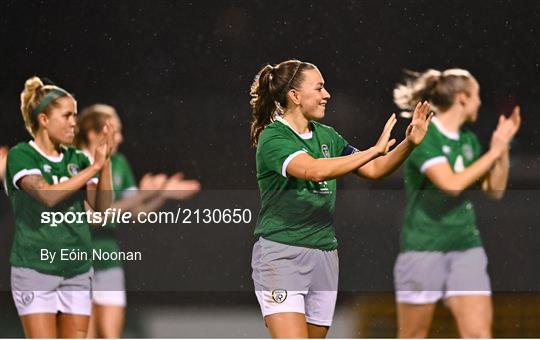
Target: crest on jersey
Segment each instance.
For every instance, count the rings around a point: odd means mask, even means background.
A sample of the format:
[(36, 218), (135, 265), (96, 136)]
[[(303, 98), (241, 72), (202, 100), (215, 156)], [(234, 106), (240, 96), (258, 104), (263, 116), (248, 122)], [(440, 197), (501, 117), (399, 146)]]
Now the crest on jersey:
[(30, 304), (34, 299), (34, 293), (32, 292), (23, 292), (20, 299), (23, 305), (26, 306)]
[(79, 166), (75, 164), (71, 163), (70, 162), (67, 166), (67, 170), (71, 177), (72, 175), (72, 177), (79, 173)]
[(272, 298), (275, 302), (279, 304), (285, 301), (287, 297), (287, 291), (284, 289), (276, 289), (272, 291)]
[(43, 167), (44, 172), (49, 173), (51, 172), (52, 168), (49, 164), (44, 164)]
[(470, 161), (473, 159), (474, 153), (472, 147), (468, 144), (464, 144), (462, 148), (462, 150), (466, 159), (469, 161)]
[(324, 157), (326, 158), (330, 158), (330, 154), (328, 146), (326, 144), (322, 144), (321, 149)]

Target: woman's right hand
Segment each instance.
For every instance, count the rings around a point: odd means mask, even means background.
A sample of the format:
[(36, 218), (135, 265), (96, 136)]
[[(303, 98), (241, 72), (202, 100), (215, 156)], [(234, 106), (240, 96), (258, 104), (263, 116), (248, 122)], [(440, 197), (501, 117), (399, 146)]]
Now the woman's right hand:
[(114, 132), (112, 127), (110, 123), (106, 123), (103, 129), (97, 142), (98, 144), (95, 150), (94, 155), (94, 161), (93, 165), (95, 166), (98, 171), (102, 169), (106, 162), (110, 158), (111, 148), (110, 142), (111, 140), (111, 136)]
[(521, 122), (520, 110), (518, 106), (516, 106), (513, 111), (510, 117), (506, 118), (503, 114), (499, 117), (499, 121), (497, 127), (492, 135), (490, 149), (497, 153), (499, 155), (503, 154), (508, 148), (510, 142), (515, 135), (519, 129)]
[(389, 151), (392, 146), (396, 143), (396, 139), (390, 139), (392, 130), (395, 125), (397, 121), (395, 113), (394, 112), (388, 120), (385, 125), (383, 131), (374, 147), (379, 156), (386, 155)]

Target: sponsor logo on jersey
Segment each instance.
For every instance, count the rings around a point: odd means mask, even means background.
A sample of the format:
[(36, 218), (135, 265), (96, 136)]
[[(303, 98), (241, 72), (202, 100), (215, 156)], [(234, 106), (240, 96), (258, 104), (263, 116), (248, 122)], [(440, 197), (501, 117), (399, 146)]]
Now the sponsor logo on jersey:
[(474, 153), (472, 147), (468, 144), (464, 144), (462, 148), (462, 150), (466, 159), (469, 161), (470, 161), (473, 159)]
[(71, 163), (70, 162), (67, 166), (67, 170), (69, 174), (73, 177), (74, 176), (79, 173), (79, 169), (78, 165)]
[(454, 164), (454, 172), (457, 173), (462, 172), (465, 168), (463, 158), (461, 155), (459, 155), (456, 160)]
[(49, 173), (51, 172), (52, 168), (49, 164), (44, 164), (43, 167), (44, 172)]
[(321, 149), (324, 157), (326, 158), (330, 158), (330, 154), (328, 146), (326, 144), (322, 144)]
[(287, 296), (287, 291), (283, 289), (276, 289), (272, 291), (272, 298), (276, 303), (280, 304), (284, 302), (286, 300)]
[(447, 145), (444, 145), (442, 148), (443, 153), (445, 154), (449, 154), (451, 152), (451, 148)]

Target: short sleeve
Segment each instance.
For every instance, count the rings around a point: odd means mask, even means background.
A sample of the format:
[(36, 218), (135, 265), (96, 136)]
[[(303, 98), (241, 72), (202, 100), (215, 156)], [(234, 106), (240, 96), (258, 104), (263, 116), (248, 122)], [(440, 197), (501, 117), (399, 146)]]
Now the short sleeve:
[(282, 175), (282, 176), (287, 177), (286, 169), (289, 163), (297, 156), (302, 153), (308, 153), (304, 150), (290, 137), (276, 129), (267, 130), (265, 129), (261, 135), (257, 149), (257, 156), (266, 166), (270, 170)]
[(346, 139), (339, 134), (334, 128), (330, 128), (332, 132), (334, 141), (336, 145), (336, 156), (339, 156), (348, 155), (358, 151), (359, 150), (354, 147), (349, 145), (349, 144)]
[(15, 147), (9, 151), (7, 159), (6, 172), (6, 180), (7, 188), (11, 186), (16, 189), (20, 189), (18, 185), (19, 180), (28, 175), (42, 175), (39, 165), (35, 158), (28, 152), (21, 148)]
[(424, 173), (427, 169), (433, 165), (448, 162), (448, 160), (439, 144), (428, 131), (428, 133), (424, 139), (415, 149), (411, 154), (408, 161), (414, 165), (421, 173)]
[(113, 169), (113, 171), (118, 171), (118, 173), (113, 173), (113, 177), (120, 176), (121, 178), (120, 183), (120, 187), (114, 189), (119, 191), (121, 197), (128, 197), (134, 194), (137, 190), (137, 184), (134, 175), (127, 159), (122, 155), (118, 154), (119, 160), (118, 169)]

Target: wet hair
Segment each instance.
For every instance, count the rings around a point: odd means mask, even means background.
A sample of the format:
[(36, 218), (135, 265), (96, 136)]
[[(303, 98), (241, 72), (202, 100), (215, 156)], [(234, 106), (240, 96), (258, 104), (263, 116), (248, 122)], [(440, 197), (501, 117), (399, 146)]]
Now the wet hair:
[(43, 80), (36, 76), (34, 76), (26, 80), (24, 88), (20, 95), (21, 101), (21, 111), (25, 126), (25, 127), (32, 137), (34, 137), (39, 128), (39, 123), (36, 117), (42, 112), (48, 115), (50, 108), (58, 105), (57, 98), (68, 96), (74, 99), (74, 96), (65, 90), (53, 84), (45, 84)]
[(101, 131), (109, 119), (116, 117), (118, 117), (116, 110), (112, 106), (98, 103), (85, 108), (79, 113), (77, 123), (77, 129), (74, 143), (77, 148), (83, 148), (89, 145), (88, 135), (91, 130), (97, 133)]
[(471, 80), (475, 79), (469, 72), (463, 69), (454, 68), (446, 70), (442, 72), (434, 69), (430, 69), (422, 73), (410, 71), (405, 71), (406, 75), (405, 83), (397, 85), (393, 92), (394, 100), (395, 104), (404, 111), (401, 115), (405, 117), (410, 117), (411, 113), (418, 102), (428, 100), (434, 112), (443, 112), (449, 109), (453, 105), (456, 94), (463, 92), (470, 96)]
[(257, 146), (259, 136), (263, 129), (275, 119), (276, 115), (282, 114), (287, 105), (288, 97), (288, 91), (291, 89), (299, 88), (304, 79), (303, 71), (311, 69), (317, 69), (315, 65), (297, 60), (289, 60), (280, 63), (274, 66), (268, 64), (261, 69), (255, 77), (250, 89), (252, 111), (251, 132), (251, 139), (253, 147)]

